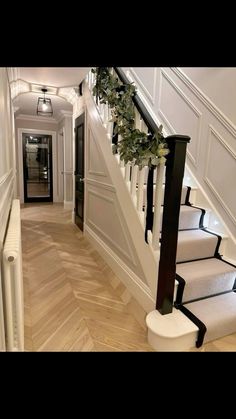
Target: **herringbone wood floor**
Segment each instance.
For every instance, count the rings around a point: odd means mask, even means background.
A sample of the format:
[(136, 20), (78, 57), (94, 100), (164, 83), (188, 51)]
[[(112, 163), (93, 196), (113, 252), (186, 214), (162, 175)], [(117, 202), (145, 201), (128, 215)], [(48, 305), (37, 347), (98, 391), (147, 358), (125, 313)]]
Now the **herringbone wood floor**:
[(121, 297), (126, 292), (125, 288), (91, 246), (77, 227), (70, 222), (71, 211), (65, 211), (60, 204), (27, 204), (22, 207), (23, 272), (24, 276), (25, 310), (25, 349), (29, 351), (151, 351), (146, 338), (146, 330), (136, 321), (129, 308), (129, 304), (125, 304)]
[[(134, 302), (125, 303), (127, 291), (106, 264), (83, 236), (79, 229), (70, 222), (71, 211), (65, 211), (60, 204), (25, 204), (22, 208), (23, 269), (24, 279), (25, 309), (25, 351), (152, 351), (146, 339), (147, 333), (143, 321), (137, 322), (132, 313)], [(225, 351), (236, 351), (236, 333), (204, 345), (199, 349), (193, 349), (192, 352)]]

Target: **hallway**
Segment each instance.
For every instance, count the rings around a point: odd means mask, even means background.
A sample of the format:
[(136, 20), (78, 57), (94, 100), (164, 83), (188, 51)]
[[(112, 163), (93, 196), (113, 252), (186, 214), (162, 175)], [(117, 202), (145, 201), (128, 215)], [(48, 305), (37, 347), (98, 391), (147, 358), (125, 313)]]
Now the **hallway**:
[(77, 227), (70, 222), (71, 211), (65, 211), (61, 204), (24, 204), (21, 211), (22, 225), (23, 262), (25, 304), (25, 351), (152, 351), (147, 342), (146, 332), (139, 324), (129, 310), (129, 304), (125, 304), (120, 297), (126, 289), (93, 249)]

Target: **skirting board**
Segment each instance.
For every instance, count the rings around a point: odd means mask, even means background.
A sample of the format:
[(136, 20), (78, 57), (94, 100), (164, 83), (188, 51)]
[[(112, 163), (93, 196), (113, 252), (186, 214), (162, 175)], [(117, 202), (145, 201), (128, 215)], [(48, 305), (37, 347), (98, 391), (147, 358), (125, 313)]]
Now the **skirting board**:
[(66, 210), (70, 210), (71, 209), (72, 211), (73, 207), (73, 202), (71, 201), (64, 201), (64, 209)]
[(151, 293), (146, 285), (142, 283), (141, 279), (136, 276), (130, 269), (100, 238), (86, 225), (84, 225), (84, 234), (107, 263), (120, 280), (121, 280), (131, 294), (139, 303), (144, 310), (148, 313), (154, 309), (155, 305), (155, 301), (151, 295)]

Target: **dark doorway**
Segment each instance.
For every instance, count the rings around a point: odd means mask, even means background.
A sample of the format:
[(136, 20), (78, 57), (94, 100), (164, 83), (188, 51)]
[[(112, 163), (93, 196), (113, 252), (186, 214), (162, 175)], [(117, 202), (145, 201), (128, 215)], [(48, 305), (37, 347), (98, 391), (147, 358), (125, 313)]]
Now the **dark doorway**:
[(52, 167), (52, 135), (34, 134), (27, 134), (23, 133), (23, 159), (24, 181), (24, 202), (53, 202), (53, 190)]
[(83, 231), (84, 212), (84, 126), (85, 118), (84, 113), (75, 120), (75, 222), (78, 227)]

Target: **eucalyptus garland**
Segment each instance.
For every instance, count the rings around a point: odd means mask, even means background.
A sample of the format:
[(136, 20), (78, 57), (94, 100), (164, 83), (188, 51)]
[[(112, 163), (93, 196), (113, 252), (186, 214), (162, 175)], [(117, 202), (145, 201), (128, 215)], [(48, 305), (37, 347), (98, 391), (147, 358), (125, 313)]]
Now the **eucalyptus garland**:
[(148, 134), (135, 128), (135, 109), (133, 99), (136, 89), (133, 84), (125, 84), (120, 81), (117, 76), (113, 75), (110, 67), (99, 67), (91, 70), (96, 76), (96, 83), (93, 89), (93, 93), (96, 98), (96, 101), (104, 104), (108, 104), (111, 110), (112, 117), (111, 121), (115, 122), (115, 127), (114, 134), (119, 134), (122, 138), (117, 145), (113, 145), (113, 152), (119, 152), (121, 160), (124, 160), (125, 164), (129, 162), (136, 165), (141, 169), (145, 166), (155, 166), (166, 161), (165, 157), (169, 152), (168, 146), (162, 133), (162, 124), (155, 134)]

